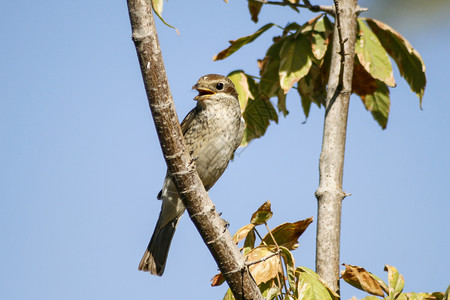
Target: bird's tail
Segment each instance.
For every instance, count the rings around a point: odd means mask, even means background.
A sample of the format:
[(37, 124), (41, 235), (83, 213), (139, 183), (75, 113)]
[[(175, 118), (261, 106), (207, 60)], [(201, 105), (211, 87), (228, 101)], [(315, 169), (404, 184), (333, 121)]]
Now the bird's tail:
[(161, 214), (147, 248), (143, 256), (139, 265), (138, 269), (143, 271), (147, 271), (154, 275), (161, 276), (163, 274), (170, 246), (174, 233), (180, 217), (174, 219), (165, 225), (161, 226)]

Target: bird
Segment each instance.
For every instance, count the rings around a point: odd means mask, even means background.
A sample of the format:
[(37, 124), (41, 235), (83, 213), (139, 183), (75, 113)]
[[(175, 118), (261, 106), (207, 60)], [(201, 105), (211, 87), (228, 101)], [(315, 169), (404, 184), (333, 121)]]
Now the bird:
[[(198, 95), (193, 98), (197, 101), (196, 106), (186, 115), (181, 124), (182, 131), (186, 144), (186, 148), (196, 165), (197, 172), (207, 192), (214, 185), (224, 172), (235, 152), (241, 143), (245, 127), (245, 122), (242, 115), (237, 91), (235, 86), (229, 78), (218, 74), (210, 74), (201, 77), (192, 88), (198, 91)], [(162, 201), (160, 214), (150, 241), (140, 262), (138, 269), (142, 271), (147, 271), (154, 275), (162, 276), (164, 271), (171, 242), (180, 219), (185, 210), (179, 194), (168, 170), (162, 188), (157, 197)]]

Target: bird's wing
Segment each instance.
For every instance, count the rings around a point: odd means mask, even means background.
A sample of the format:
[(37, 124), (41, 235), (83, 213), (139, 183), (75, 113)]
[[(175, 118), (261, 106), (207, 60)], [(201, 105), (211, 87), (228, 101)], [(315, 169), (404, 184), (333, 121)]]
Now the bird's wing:
[(201, 109), (200, 106), (195, 106), (186, 116), (180, 124), (182, 131), (183, 136), (187, 131), (190, 126), (190, 125), (195, 118), (195, 117), (198, 113), (199, 109)]

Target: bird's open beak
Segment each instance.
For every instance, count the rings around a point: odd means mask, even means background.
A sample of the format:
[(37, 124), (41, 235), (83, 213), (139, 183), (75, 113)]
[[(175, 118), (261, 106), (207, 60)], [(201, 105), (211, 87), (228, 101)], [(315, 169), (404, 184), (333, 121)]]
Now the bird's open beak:
[(195, 98), (194, 96), (194, 100), (201, 101), (207, 99), (209, 95), (215, 94), (213, 93), (215, 92), (205, 87), (202, 87), (197, 84), (195, 85), (194, 85), (192, 89), (196, 89), (199, 93)]

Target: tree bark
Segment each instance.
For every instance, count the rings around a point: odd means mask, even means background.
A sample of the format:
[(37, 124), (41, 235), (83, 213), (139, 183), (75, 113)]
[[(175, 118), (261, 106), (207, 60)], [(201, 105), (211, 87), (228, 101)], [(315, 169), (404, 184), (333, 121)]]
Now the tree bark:
[(152, 12), (151, 3), (147, 0), (128, 0), (127, 2), (132, 29), (132, 38), (135, 44), (149, 104), (160, 143), (167, 165), (191, 219), (200, 233), (205, 243), (208, 247), (232, 291), (236, 299), (263, 299), (258, 287), (248, 271), (243, 257), (234, 243), (224, 221), (220, 218), (203, 185), (197, 173), (195, 165), (187, 151), (173, 102), (164, 66)]
[[(351, 95), (356, 34), (356, 14), (357, 0), (340, 0), (336, 2), (335, 24), (332, 49), (332, 55), (328, 85), (322, 147), (319, 164), (320, 179), (316, 195), (318, 206), (316, 253), (316, 271), (332, 289), (339, 293), (340, 241), (340, 230), (342, 201), (346, 195), (342, 188), (345, 146), (349, 101)], [(342, 54), (341, 47), (343, 43), (346, 60), (341, 62)], [(339, 37), (338, 26), (340, 18), (341, 40)]]

